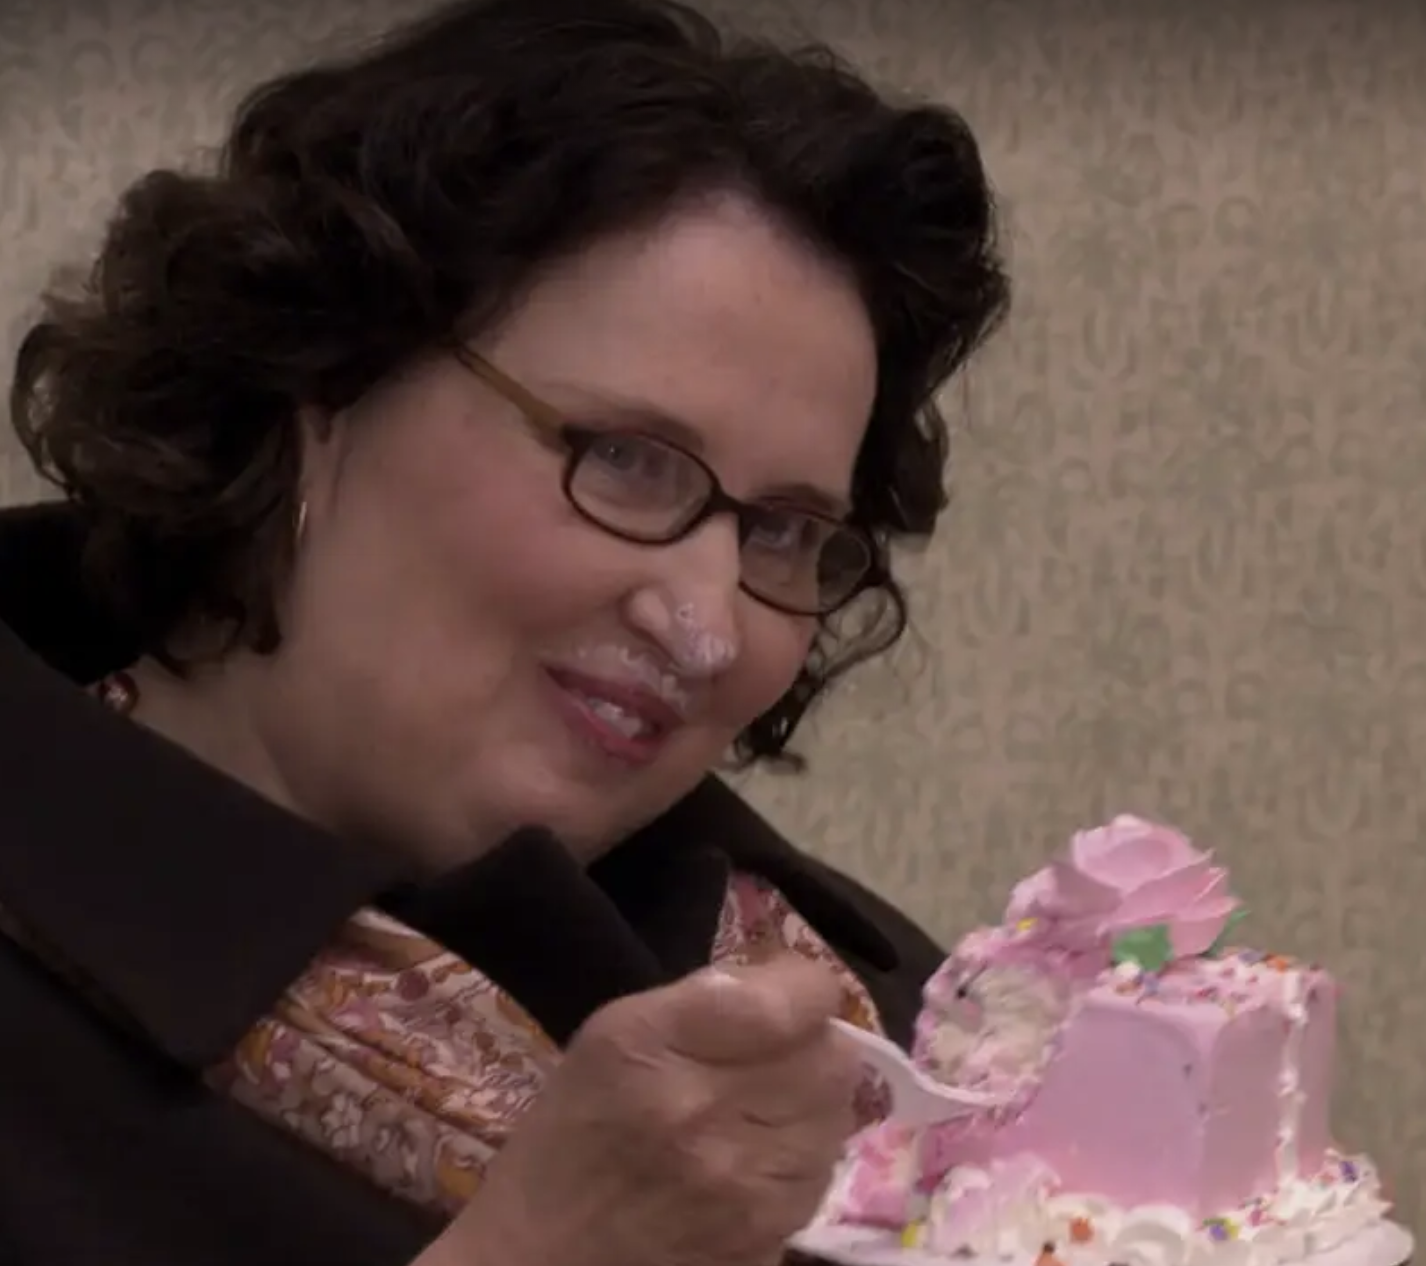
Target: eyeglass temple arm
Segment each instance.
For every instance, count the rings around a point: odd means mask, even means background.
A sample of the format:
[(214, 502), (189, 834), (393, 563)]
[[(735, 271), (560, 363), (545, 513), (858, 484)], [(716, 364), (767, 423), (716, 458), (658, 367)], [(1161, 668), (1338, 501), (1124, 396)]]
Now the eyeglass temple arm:
[(534, 395), (479, 354), (463, 348), (460, 353), (461, 362), (477, 377), (521, 412), (546, 440), (557, 440), (565, 425), (565, 419), (551, 406)]

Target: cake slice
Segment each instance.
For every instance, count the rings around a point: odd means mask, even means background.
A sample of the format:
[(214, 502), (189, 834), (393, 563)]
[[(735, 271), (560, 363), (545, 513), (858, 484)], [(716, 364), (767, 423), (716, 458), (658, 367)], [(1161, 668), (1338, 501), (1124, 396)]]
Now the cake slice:
[(955, 1123), (916, 1131), (888, 1121), (858, 1135), (820, 1216), (821, 1222), (876, 1228), (935, 1255), (991, 1257), (1041, 1266), (1113, 1266), (1117, 1264), (1275, 1266), (1335, 1246), (1382, 1220), (1388, 1208), (1371, 1162), (1333, 1149), (1329, 1117), (1338, 988), (1322, 968), (1226, 944), (1240, 912), (1223, 870), (1175, 830), (1122, 816), (1102, 828), (1077, 834), (1061, 857), (1016, 887), (1002, 924), (970, 933), (927, 986), (912, 1055), (926, 1071), (950, 1084), (991, 1094), (1004, 1106)]
[(1056, 1040), (1037, 1089), (1015, 1119), (989, 1137), (988, 1157), (1031, 1153), (1044, 1160), (1065, 1186), (1124, 1205), (1170, 1203), (1201, 1219), (1319, 1170), (1328, 1151), (1336, 989), (1326, 972), (1275, 957), (1236, 950), (1219, 958), (1186, 960), (1153, 974), (1131, 964), (1108, 970), (1087, 988)]

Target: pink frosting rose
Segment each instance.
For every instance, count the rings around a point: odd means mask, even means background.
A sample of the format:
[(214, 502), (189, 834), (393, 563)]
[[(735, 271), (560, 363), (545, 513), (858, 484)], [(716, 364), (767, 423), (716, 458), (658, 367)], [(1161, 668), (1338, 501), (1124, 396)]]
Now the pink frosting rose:
[(1073, 951), (1088, 951), (1124, 932), (1164, 924), (1176, 957), (1196, 956), (1211, 948), (1239, 903), (1228, 890), (1228, 873), (1174, 829), (1123, 814), (1104, 826), (1075, 834), (1065, 854), (1015, 887), (1006, 916), (1010, 924), (1033, 918), (1053, 942)]

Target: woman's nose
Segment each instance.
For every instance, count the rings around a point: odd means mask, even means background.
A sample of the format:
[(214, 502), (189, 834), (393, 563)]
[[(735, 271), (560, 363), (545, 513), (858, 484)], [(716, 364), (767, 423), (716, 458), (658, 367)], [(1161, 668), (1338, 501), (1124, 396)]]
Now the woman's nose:
[(690, 676), (711, 677), (727, 670), (737, 659), (742, 647), (737, 615), (740, 598), (740, 550), (734, 523), (714, 520), (684, 540), (661, 549), (657, 574), (631, 596), (628, 615), (632, 625), (659, 644), (677, 670)]

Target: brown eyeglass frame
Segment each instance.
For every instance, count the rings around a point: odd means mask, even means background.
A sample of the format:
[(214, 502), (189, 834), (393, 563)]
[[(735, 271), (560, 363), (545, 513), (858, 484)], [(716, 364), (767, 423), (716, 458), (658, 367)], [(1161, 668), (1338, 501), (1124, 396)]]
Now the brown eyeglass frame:
[[(591, 524), (617, 538), (645, 546), (670, 545), (684, 539), (713, 517), (728, 513), (735, 519), (740, 549), (751, 533), (750, 516), (763, 507), (737, 499), (725, 490), (715, 471), (698, 456), (672, 441), (630, 429), (623, 433), (656, 443), (684, 457), (703, 471), (708, 481), (708, 493), (698, 510), (671, 532), (649, 537), (613, 526), (585, 508), (574, 494), (573, 485), (580, 464), (590, 447), (611, 432), (583, 427), (568, 421), (559, 409), (543, 400), (478, 353), (462, 347), (456, 353), (461, 364), (522, 414), (540, 438), (564, 450), (567, 458), (562, 478), (562, 491), (572, 507)], [(848, 593), (829, 606), (808, 610), (781, 602), (749, 586), (740, 575), (739, 586), (753, 598), (771, 608), (793, 616), (827, 618), (882, 581), (883, 570), (875, 539), (865, 530), (814, 510), (799, 508), (795, 511), (858, 539), (867, 555), (865, 569)]]

